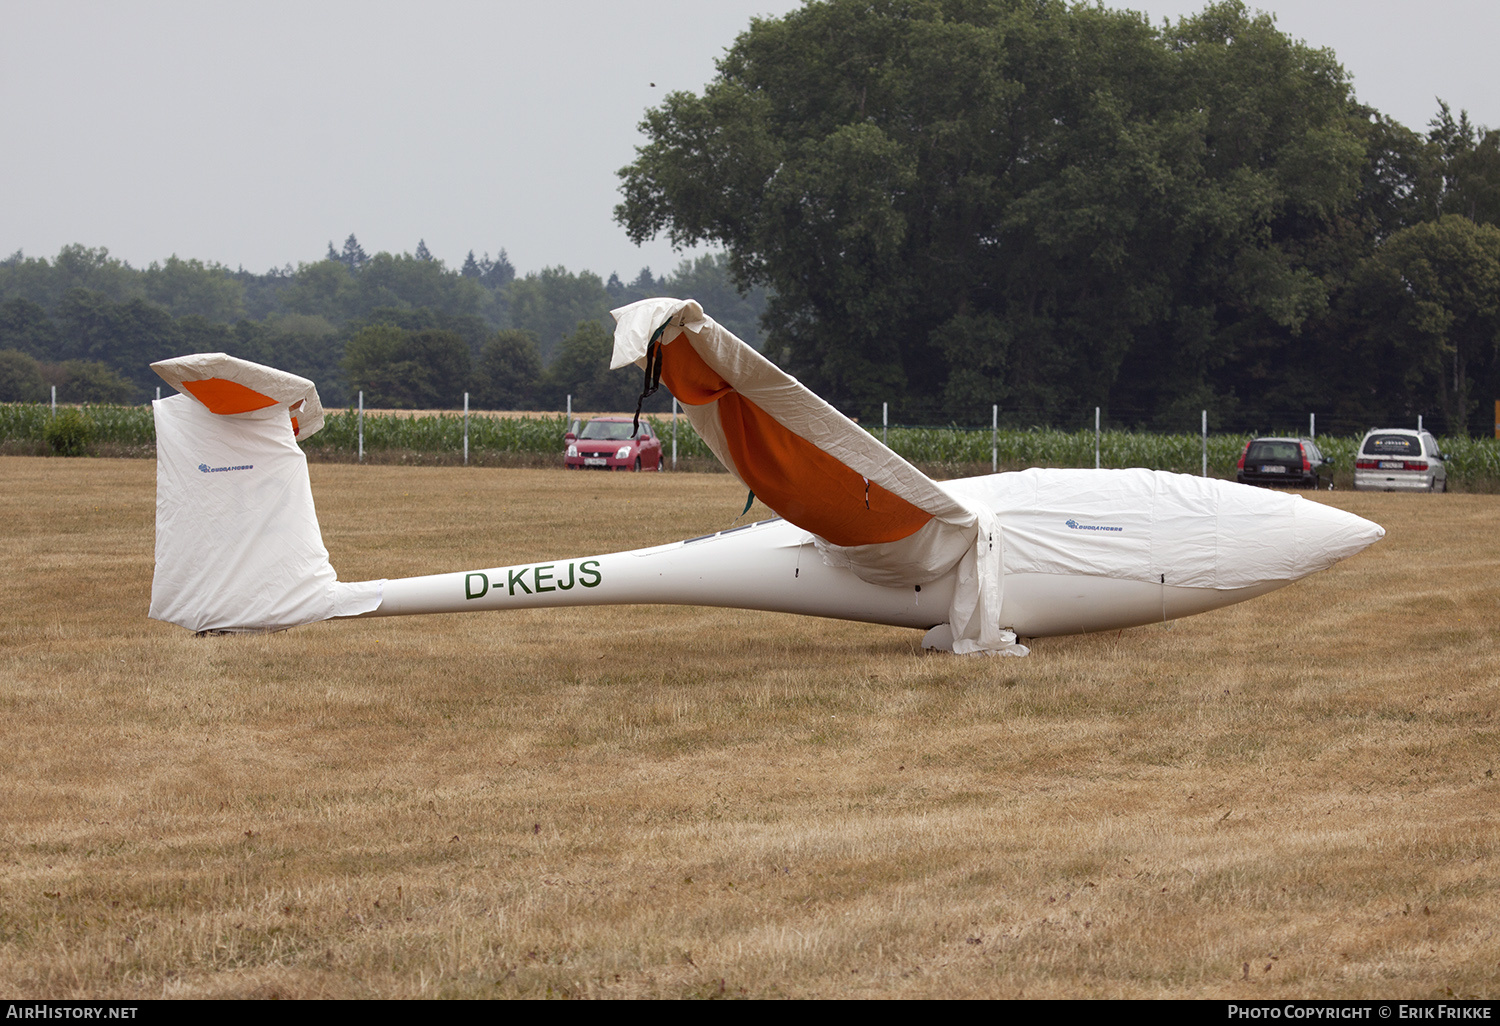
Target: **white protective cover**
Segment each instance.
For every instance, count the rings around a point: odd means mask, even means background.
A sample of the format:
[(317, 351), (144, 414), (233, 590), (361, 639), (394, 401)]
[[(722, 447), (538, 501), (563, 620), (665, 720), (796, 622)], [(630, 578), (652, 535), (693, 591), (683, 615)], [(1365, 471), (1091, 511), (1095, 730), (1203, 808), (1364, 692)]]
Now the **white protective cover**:
[(1183, 587), (1229, 590), (1275, 581), (1293, 580), (1323, 569), (1366, 548), (1385, 534), (1381, 526), (1300, 496), (1214, 479), (1142, 469), (1100, 470), (1029, 470), (944, 483), (959, 498), (994, 510), (1003, 527), (1005, 572), (1106, 577)]
[[(380, 604), (382, 582), (339, 583), (320, 537), (305, 458), (293, 435), (287, 401), (251, 413), (214, 414), (190, 394), (183, 393), (153, 403), (157, 445), (156, 561), (149, 616), (196, 631), (266, 632), (373, 610)], [(236, 371), (221, 354), (204, 354), (168, 363), (217, 358), (208, 374), (190, 365), (185, 381), (215, 376), (232, 380)], [(248, 386), (279, 397), (263, 377)], [(315, 389), (310, 398), (322, 424)]]
[(314, 383), (310, 380), (288, 372), (221, 353), (205, 353), (184, 356), (156, 362), (151, 365), (158, 375), (180, 392), (190, 394), (183, 383), (219, 378), (231, 381), (276, 400), (278, 405), (293, 412), (296, 418), (295, 438), (305, 440), (321, 428), (324, 422), (324, 411)]
[[(1026, 654), (1012, 632), (1001, 629), (998, 621), (1003, 586), (1001, 529), (988, 505), (957, 498), (705, 314), (697, 301), (661, 298), (645, 300), (611, 311), (617, 322), (611, 369), (634, 363), (643, 367), (651, 336), (664, 324), (663, 345), (687, 344), (729, 385), (785, 427), (859, 474), (933, 516), (933, 520), (908, 538), (883, 544), (842, 547), (817, 538), (825, 563), (848, 568), (868, 582), (887, 586), (924, 584), (958, 569), (950, 616), (956, 653)], [(739, 476), (719, 424), (717, 403), (682, 408), (695, 429), (731, 473)]]

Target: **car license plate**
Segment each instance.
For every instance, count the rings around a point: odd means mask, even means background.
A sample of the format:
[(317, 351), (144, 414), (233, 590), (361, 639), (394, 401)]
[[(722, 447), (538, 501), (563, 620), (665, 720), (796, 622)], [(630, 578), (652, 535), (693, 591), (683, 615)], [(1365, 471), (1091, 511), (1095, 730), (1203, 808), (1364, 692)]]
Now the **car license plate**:
[(1379, 469), (1401, 470), (1405, 467), (1402, 461), (1379, 461)]
[(606, 466), (606, 458), (602, 457), (592, 457), (584, 459), (584, 466)]
[(1282, 465), (1263, 465), (1259, 468), (1261, 473), (1268, 474), (1284, 474), (1288, 469)]

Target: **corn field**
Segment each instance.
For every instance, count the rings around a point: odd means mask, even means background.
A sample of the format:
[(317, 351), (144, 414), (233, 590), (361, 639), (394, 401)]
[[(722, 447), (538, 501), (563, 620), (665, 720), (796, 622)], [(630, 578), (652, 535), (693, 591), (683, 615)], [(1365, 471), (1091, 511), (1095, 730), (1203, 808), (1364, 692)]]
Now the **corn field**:
[[(133, 447), (155, 447), (154, 427), (150, 406), (124, 406), (84, 404), (76, 407), (93, 428), (94, 442)], [(53, 412), (48, 404), (14, 403), (0, 403), (0, 442), (42, 443)]]
[[(992, 455), (991, 429), (891, 427), (885, 435), (890, 447), (910, 461), (930, 469), (974, 473), (990, 466)], [(367, 412), (363, 423), (366, 454), (393, 450), (433, 454), (461, 452), (463, 448), (464, 418), (460, 412), (393, 416)], [(1099, 465), (1106, 468), (1142, 467), (1194, 474), (1202, 469), (1202, 437), (1197, 434), (1150, 434), (1111, 430), (1099, 436)], [(993, 436), (994, 456), (1000, 468), (1094, 466), (1095, 433), (1035, 428), (1001, 430)], [(469, 416), (470, 453), (556, 454), (561, 459), (565, 415), (524, 417), (482, 413)], [(151, 407), (87, 405), (77, 408), (93, 427), (93, 444), (146, 452), (155, 444)], [(1449, 484), (1474, 490), (1500, 490), (1500, 443), (1493, 439), (1440, 438), (1448, 460)], [(40, 447), (52, 412), (48, 404), (0, 404), (0, 445)], [(309, 455), (348, 459), (358, 451), (358, 416), (353, 410), (329, 414), (323, 429), (303, 444)], [(1232, 478), (1248, 435), (1211, 434), (1208, 438), (1208, 466), (1210, 475)], [(1343, 473), (1351, 473), (1359, 437), (1320, 436), (1317, 443)], [(710, 451), (685, 418), (677, 419), (677, 452), (682, 459), (714, 459)], [(669, 417), (647, 416), (670, 454), (672, 423)]]

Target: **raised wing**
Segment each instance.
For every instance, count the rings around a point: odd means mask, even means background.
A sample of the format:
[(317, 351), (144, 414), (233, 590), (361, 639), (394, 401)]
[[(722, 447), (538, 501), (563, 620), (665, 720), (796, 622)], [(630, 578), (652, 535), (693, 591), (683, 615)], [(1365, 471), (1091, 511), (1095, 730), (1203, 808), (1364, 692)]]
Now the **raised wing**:
[(705, 314), (698, 302), (653, 298), (617, 310), (613, 366), (660, 367), (660, 379), (683, 405), (690, 422), (724, 465), (772, 510), (814, 536), (827, 562), (848, 568), (872, 584), (918, 587), (957, 569), (958, 581), (950, 614), (956, 652), (1014, 651), (1015, 637), (997, 625), (1003, 579), (1000, 531), (989, 508), (957, 498)]

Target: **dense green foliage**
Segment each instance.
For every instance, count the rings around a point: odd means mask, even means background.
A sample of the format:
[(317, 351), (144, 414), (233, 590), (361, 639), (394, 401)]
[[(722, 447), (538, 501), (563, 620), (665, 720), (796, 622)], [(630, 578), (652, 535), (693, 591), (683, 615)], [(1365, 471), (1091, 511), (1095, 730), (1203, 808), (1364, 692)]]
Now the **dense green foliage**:
[[(1293, 410), (1319, 410), (1351, 429), (1375, 421), (1441, 415), (1460, 431), (1479, 427), (1489, 414), (1478, 398), (1500, 396), (1496, 320), (1474, 297), (1417, 297), (1396, 322), (1372, 307), (1368, 286), (1414, 265), (1401, 248), (1446, 248), (1444, 271), (1479, 286), (1488, 279), (1488, 242), (1466, 245), (1401, 234), (1443, 216), (1446, 236), (1500, 216), (1500, 133), (1480, 131), (1442, 107), (1425, 139), (1357, 104), (1334, 54), (1296, 42), (1238, 2), (1216, 3), (1174, 25), (1154, 26), (1139, 14), (1053, 0), (822, 0), (777, 19), (756, 20), (728, 51), (702, 95), (673, 92), (641, 124), (649, 141), (622, 175), (625, 199), (616, 214), (633, 238), (725, 245), (737, 281), (769, 287), (766, 351), (835, 404), (869, 419), (888, 401), (906, 421), (970, 415), (991, 404), (1028, 410), (1035, 422), (1062, 423), (1097, 405), (1111, 422), (1170, 428), (1208, 408), (1232, 424), (1261, 424)], [(1403, 387), (1385, 389), (1380, 358), (1393, 348), (1421, 351), (1395, 368)], [(1459, 386), (1444, 387), (1457, 348)]]
[(59, 401), (71, 403), (126, 403), (136, 392), (136, 388), (102, 361), (68, 360), (53, 364), (40, 362), (24, 352), (0, 349), (0, 402), (39, 402), (51, 398), (51, 388), (56, 387)]
[[(742, 296), (730, 282), (726, 257), (718, 255), (683, 261), (676, 274), (657, 278), (644, 268), (630, 285), (556, 267), (518, 277), (503, 251), (497, 261), (468, 254), (460, 271), (451, 271), (429, 254), (366, 254), (352, 234), (340, 253), (331, 247), (325, 259), (258, 275), (174, 257), (140, 271), (100, 250), (68, 245), (51, 261), (18, 253), (0, 261), (0, 352), (15, 351), (0, 360), (0, 402), (36, 399), (35, 361), (46, 385), (58, 384), (63, 402), (145, 400), (160, 383), (149, 367), (150, 362), (190, 352), (222, 352), (279, 367), (314, 380), (330, 405), (350, 403), (363, 388), (368, 405), (407, 407), (460, 406), (463, 393), (493, 408), (531, 408), (550, 395), (597, 391), (598, 368), (590, 366), (571, 378), (551, 366), (583, 322), (612, 326), (609, 309), (650, 295), (697, 297), (739, 336), (755, 343), (765, 295), (759, 289)], [(394, 329), (388, 346), (371, 350), (369, 330)], [(516, 331), (531, 339), (534, 355), (515, 351)], [(447, 344), (461, 338), (463, 357)], [(508, 342), (484, 354), (502, 336)]]
[(50, 417), (43, 430), (43, 439), (57, 456), (74, 457), (85, 455), (95, 436), (95, 425), (87, 413), (77, 408), (69, 407)]

